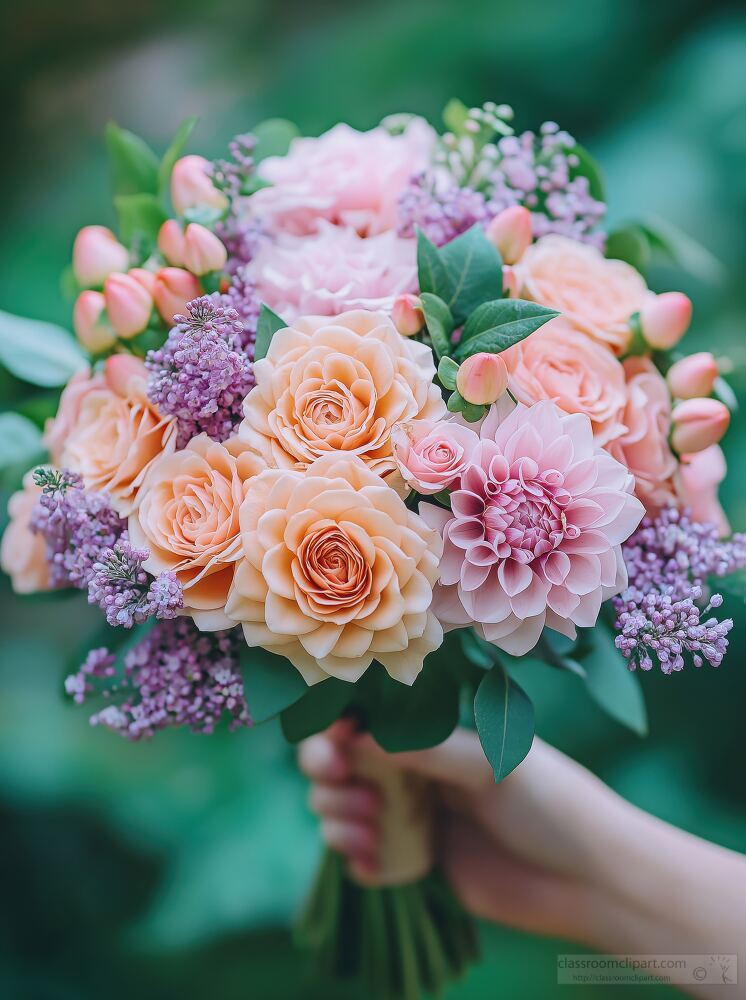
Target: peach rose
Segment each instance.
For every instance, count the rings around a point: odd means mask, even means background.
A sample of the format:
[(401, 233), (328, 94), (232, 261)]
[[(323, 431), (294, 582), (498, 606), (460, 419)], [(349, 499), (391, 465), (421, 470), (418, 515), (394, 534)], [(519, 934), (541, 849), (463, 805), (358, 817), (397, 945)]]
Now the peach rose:
[(443, 542), (363, 461), (352, 455), (326, 455), (303, 472), (268, 469), (253, 480), (239, 514), (244, 556), (238, 564), (226, 609), (228, 616), (242, 625), (248, 646), (262, 646), (289, 659), (310, 685), (332, 676), (354, 683), (376, 658), (395, 679), (411, 685), (421, 670), (425, 656), (442, 643), (442, 628), (430, 608)]
[(128, 528), (131, 542), (138, 547), (149, 549), (150, 555), (143, 567), (155, 575), (165, 571), (173, 571), (184, 589), (185, 612), (191, 615), (200, 629), (209, 630), (230, 627), (233, 623), (223, 613), (236, 562), (242, 554), (239, 526), (239, 509), (247, 493), (250, 480), (266, 467), (257, 455), (244, 450), (235, 438), (221, 444), (202, 434), (190, 441), (184, 449), (163, 455), (153, 463), (151, 475), (139, 494), (137, 505), (129, 517)]
[(106, 383), (102, 374), (92, 375), (89, 369), (74, 373), (61, 395), (56, 416), (46, 421), (43, 442), (49, 453), (52, 464), (59, 467), (63, 449), (66, 441), (77, 421), (82, 403), (88, 393), (95, 389), (105, 388)]
[(147, 398), (147, 371), (143, 363), (134, 358), (120, 355), (110, 358), (110, 362), (122, 361), (121, 365), (106, 365), (105, 383), (88, 392), (81, 402), (79, 412), (61, 452), (60, 465), (81, 474), (86, 488), (109, 492), (114, 509), (122, 516), (127, 516), (134, 506), (137, 494), (153, 461), (164, 452), (174, 451), (176, 443), (176, 424), (174, 418), (162, 416)]
[(524, 340), (501, 354), (508, 368), (510, 389), (518, 400), (527, 405), (546, 399), (554, 401), (565, 413), (584, 413), (591, 419), (596, 444), (603, 446), (625, 431), (620, 418), (626, 402), (626, 389), (624, 369), (618, 360), (602, 345), (586, 334), (577, 330), (563, 317), (557, 317)]
[(627, 403), (622, 418), (626, 428), (624, 433), (609, 445), (608, 449), (614, 457), (627, 466), (635, 477), (637, 494), (649, 511), (653, 513), (665, 504), (675, 502), (676, 496), (672, 480), (677, 468), (677, 461), (669, 446), (669, 437), (671, 425), (671, 401), (667, 384), (649, 358), (637, 356), (626, 360), (623, 365), (627, 381)]
[(608, 260), (596, 248), (559, 235), (549, 235), (540, 239), (526, 250), (516, 268), (522, 297), (558, 310), (578, 329), (589, 334), (619, 354), (624, 352), (630, 339), (629, 319), (651, 295), (642, 276), (627, 263), (617, 260)]
[(2, 537), (0, 545), (0, 569), (10, 577), (14, 591), (20, 595), (50, 590), (49, 576), (45, 542), (42, 536), (30, 529), (31, 518), (41, 492), (32, 479), (34, 474), (30, 471), (23, 478), (23, 489), (13, 494), (8, 503), (9, 522)]
[(263, 456), (269, 467), (304, 469), (321, 456), (335, 451), (359, 455), (381, 476), (396, 472), (396, 462), (392, 455), (391, 430), (397, 422), (439, 418), (447, 413), (439, 389), (432, 383), (435, 375), (431, 350), (423, 344), (401, 337), (386, 314), (359, 310), (347, 312), (333, 318), (305, 317), (274, 335), (266, 358), (254, 364), (256, 385), (247, 396), (239, 436)]

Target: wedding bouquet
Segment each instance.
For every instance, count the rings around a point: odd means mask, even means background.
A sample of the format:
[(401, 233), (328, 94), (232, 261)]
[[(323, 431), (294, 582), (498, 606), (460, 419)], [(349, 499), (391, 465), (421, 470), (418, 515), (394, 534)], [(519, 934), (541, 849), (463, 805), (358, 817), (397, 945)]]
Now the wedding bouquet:
[[(23, 413), (4, 413), (3, 475), (32, 466), (10, 501), (1, 562), (18, 593), (82, 591), (103, 611), (102, 638), (64, 685), (75, 702), (100, 701), (90, 721), (138, 741), (169, 725), (209, 734), (224, 718), (232, 729), (279, 717), (285, 737), (293, 743), (350, 714), (389, 751), (428, 747), (445, 739), (459, 722), (475, 725), (498, 782), (520, 763), (532, 744), (534, 710), (519, 681), (526, 656), (582, 678), (592, 696), (617, 720), (642, 733), (647, 725), (635, 671), (721, 664), (733, 622), (716, 617), (723, 598), (711, 586), (746, 566), (746, 537), (732, 535), (716, 494), (726, 468), (719, 445), (733, 401), (713, 353), (679, 354), (679, 342), (690, 323), (691, 303), (681, 292), (651, 292), (641, 272), (651, 254), (678, 253), (674, 230), (646, 219), (607, 235), (601, 177), (589, 154), (553, 122), (518, 135), (505, 105), (468, 109), (455, 100), (446, 107), (443, 135), (415, 115), (395, 115), (367, 133), (339, 124), (319, 138), (300, 137), (290, 123), (274, 119), (235, 139), (225, 161), (182, 154), (194, 122), (187, 122), (161, 160), (137, 136), (112, 125), (107, 129), (118, 230), (88, 225), (78, 233), (65, 285), (74, 294), (74, 333), (5, 314), (0, 321), (0, 361), (21, 380), (62, 391), (43, 430)], [(376, 761), (359, 762), (385, 790), (383, 849), (376, 884), (355, 886), (333, 854), (326, 857), (303, 920), (303, 932), (329, 971), (363, 977), (380, 995), (415, 997), (456, 975), (477, 955), (473, 926), (433, 867), (429, 790)]]

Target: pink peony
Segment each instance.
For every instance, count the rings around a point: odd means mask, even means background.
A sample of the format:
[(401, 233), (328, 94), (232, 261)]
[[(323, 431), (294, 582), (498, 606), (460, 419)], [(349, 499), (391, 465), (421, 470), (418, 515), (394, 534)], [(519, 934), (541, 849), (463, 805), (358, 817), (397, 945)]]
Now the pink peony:
[(281, 234), (275, 242), (266, 241), (248, 267), (247, 274), (255, 280), (259, 298), (289, 323), (304, 315), (336, 315), (354, 308), (391, 313), (395, 299), (402, 293), (417, 289), (416, 245), (414, 240), (401, 239), (392, 231), (364, 239), (352, 229), (336, 227), (322, 220), (317, 234), (306, 237)]
[(573, 638), (576, 626), (593, 627), (602, 602), (626, 587), (626, 573), (620, 545), (633, 533), (645, 511), (633, 493), (634, 483), (626, 468), (594, 444), (591, 422), (584, 414), (565, 415), (548, 400), (527, 408), (519, 404), (509, 415), (505, 403), (493, 407), (480, 428), (480, 440), (451, 498), (452, 513), (424, 502), (419, 509), (424, 521), (443, 532), (444, 545), (440, 582), (434, 597), (434, 611), (446, 628), (474, 624), (483, 637), (513, 655), (523, 655), (535, 646), (545, 625)]
[(420, 421), (397, 424), (393, 429), (391, 437), (394, 454), (400, 471), (408, 486), (420, 493), (425, 495), (438, 493), (450, 487), (463, 473), (479, 440), (475, 431), (452, 420), (440, 421)]
[(250, 201), (258, 216), (273, 230), (302, 235), (315, 231), (320, 220), (325, 219), (334, 224), (352, 227), (365, 237), (396, 228), (398, 198), (412, 176), (428, 167), (436, 135), (424, 120), (413, 117), (402, 134), (393, 135), (381, 126), (362, 133), (341, 122), (318, 138), (296, 138), (285, 157), (268, 157), (260, 164), (259, 173), (272, 185), (256, 192)]

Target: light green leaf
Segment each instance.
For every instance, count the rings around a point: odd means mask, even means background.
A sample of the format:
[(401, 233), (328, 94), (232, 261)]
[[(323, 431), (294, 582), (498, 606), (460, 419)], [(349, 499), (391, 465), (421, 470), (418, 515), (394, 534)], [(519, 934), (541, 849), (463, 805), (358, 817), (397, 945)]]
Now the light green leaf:
[(628, 669), (627, 662), (615, 645), (613, 636), (605, 624), (599, 621), (596, 626), (581, 633), (581, 641), (573, 659), (577, 661), (585, 672), (585, 683), (588, 691), (599, 706), (618, 722), (641, 736), (646, 735), (648, 730), (647, 714), (641, 688), (636, 674)]
[(606, 242), (605, 254), (607, 258), (612, 259), (622, 260), (644, 273), (650, 261), (650, 244), (644, 231), (638, 224), (629, 224), (610, 233)]
[(290, 743), (295, 743), (326, 728), (341, 717), (354, 694), (354, 684), (335, 678), (330, 678), (309, 687), (301, 698), (281, 713), (281, 725), (284, 736)]
[(474, 706), (477, 729), (482, 747), (493, 769), (496, 782), (501, 781), (524, 759), (531, 747), (534, 735), (534, 711), (532, 703), (521, 687), (513, 681), (501, 665), (497, 664), (483, 677), (476, 694)]
[(138, 136), (110, 122), (106, 127), (105, 138), (110, 160), (114, 195), (129, 195), (145, 193), (154, 195), (158, 194), (159, 161), (152, 149)]
[(155, 244), (160, 227), (167, 218), (166, 212), (156, 195), (148, 193), (120, 195), (113, 198), (119, 221), (120, 237), (126, 245), (131, 246), (137, 242), (144, 242), (147, 247), (151, 247)]
[(453, 318), (447, 305), (442, 299), (432, 293), (424, 292), (420, 297), (428, 331), (437, 357), (444, 358), (450, 353), (451, 343), (450, 339), (454, 326)]
[(257, 330), (255, 344), (255, 360), (263, 359), (267, 355), (272, 338), (277, 331), (281, 329), (287, 328), (288, 324), (268, 307), (262, 303), (257, 324)]
[(289, 120), (278, 118), (273, 118), (260, 123), (253, 130), (257, 143), (253, 154), (255, 162), (259, 162), (264, 159), (271, 156), (283, 156), (287, 153), (292, 140), (300, 135), (299, 130), (295, 124)]
[(0, 414), (0, 484), (13, 488), (27, 470), (42, 460), (45, 454), (41, 431), (34, 423), (18, 413), (8, 412)]
[(516, 299), (499, 299), (483, 304), (472, 313), (464, 326), (461, 338), (455, 352), (456, 357), (461, 360), (480, 352), (500, 353), (516, 343), (524, 339), (545, 323), (557, 316), (557, 312), (535, 303)]
[(71, 334), (56, 325), (0, 312), (0, 362), (16, 377), (32, 384), (47, 387), (63, 386), (71, 376), (87, 366), (87, 358)]
[(241, 649), (241, 665), (249, 713), (254, 723), (261, 723), (278, 714), (299, 700), (306, 692), (308, 688), (300, 673), (285, 657), (271, 653), (260, 647), (246, 647)]
[(468, 108), (463, 102), (456, 98), (452, 98), (446, 105), (441, 116), (447, 129), (458, 136), (464, 134), (465, 131), (464, 126), (468, 118)]
[(158, 170), (158, 192), (161, 199), (167, 197), (171, 175), (175, 162), (181, 157), (185, 146), (194, 128), (198, 121), (198, 117), (188, 117), (181, 123), (170, 145), (161, 160)]
[(449, 390), (456, 390), (456, 378), (459, 368), (458, 364), (449, 357), (445, 356), (440, 359), (437, 372), (439, 380), (444, 387)]

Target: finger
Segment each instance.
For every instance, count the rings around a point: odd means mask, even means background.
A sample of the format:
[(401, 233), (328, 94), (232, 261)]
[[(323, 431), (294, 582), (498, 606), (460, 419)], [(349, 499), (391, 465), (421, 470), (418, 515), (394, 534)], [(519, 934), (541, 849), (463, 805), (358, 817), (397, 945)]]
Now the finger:
[(360, 861), (363, 865), (367, 862), (373, 863), (377, 855), (378, 845), (378, 836), (374, 827), (361, 821), (332, 818), (323, 818), (321, 825), (321, 833), (324, 840), (329, 847), (350, 859)]
[(312, 811), (320, 817), (357, 820), (376, 826), (381, 806), (380, 794), (370, 782), (353, 781), (341, 784), (315, 783), (312, 787), (309, 798), (309, 804)]
[[(475, 733), (459, 728), (443, 743), (435, 747), (419, 751), (408, 751), (385, 755), (393, 765), (434, 780), (473, 790), (492, 784), (494, 780), (492, 771)], [(370, 736), (361, 736), (358, 743), (366, 752), (386, 754)]]
[(345, 781), (351, 776), (352, 763), (349, 748), (329, 737), (325, 732), (313, 736), (301, 743), (298, 754), (298, 760), (301, 771), (311, 780), (325, 783)]

